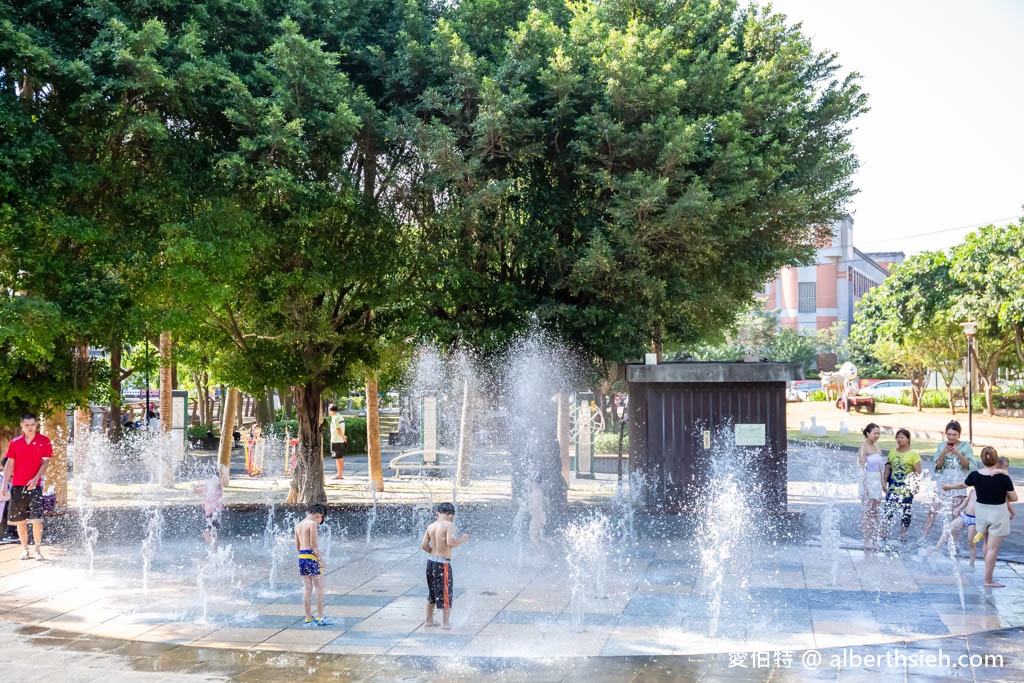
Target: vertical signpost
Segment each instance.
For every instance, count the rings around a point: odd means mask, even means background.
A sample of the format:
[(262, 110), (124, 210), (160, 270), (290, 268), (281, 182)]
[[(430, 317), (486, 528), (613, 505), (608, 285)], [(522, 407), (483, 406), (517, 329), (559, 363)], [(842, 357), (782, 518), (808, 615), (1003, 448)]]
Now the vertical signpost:
[(174, 462), (178, 463), (183, 462), (186, 448), (187, 440), (188, 392), (184, 390), (173, 390), (171, 398), (171, 447)]
[(593, 465), (594, 448), (592, 427), (594, 420), (594, 410), (592, 405), (593, 393), (589, 392), (581, 392), (574, 395), (575, 419), (574, 429), (575, 433), (575, 468), (577, 478), (594, 478)]
[(437, 463), (437, 396), (428, 393), (421, 398), (421, 448), (423, 452), (423, 464), (433, 465)]

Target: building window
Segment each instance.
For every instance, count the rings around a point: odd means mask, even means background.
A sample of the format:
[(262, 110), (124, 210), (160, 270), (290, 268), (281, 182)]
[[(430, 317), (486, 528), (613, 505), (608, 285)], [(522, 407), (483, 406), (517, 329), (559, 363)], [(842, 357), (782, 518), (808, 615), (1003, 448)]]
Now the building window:
[(798, 313), (815, 313), (817, 309), (816, 298), (816, 283), (799, 283)]

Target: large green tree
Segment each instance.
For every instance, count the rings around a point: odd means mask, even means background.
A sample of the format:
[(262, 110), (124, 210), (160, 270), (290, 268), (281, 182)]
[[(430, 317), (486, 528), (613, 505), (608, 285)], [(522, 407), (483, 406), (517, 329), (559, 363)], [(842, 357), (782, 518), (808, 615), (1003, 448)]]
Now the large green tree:
[(418, 101), (416, 143), (424, 158), (418, 192), (409, 193), (409, 214), (424, 235), (423, 287), (440, 336), (464, 339), (479, 347), (501, 345), (533, 318), (573, 346), (604, 359), (625, 359), (668, 337), (687, 344), (719, 333), (779, 266), (808, 257), (819, 232), (835, 218), (852, 192), (849, 178), (856, 165), (848, 140), (850, 120), (866, 107), (854, 75), (840, 79), (835, 55), (815, 51), (806, 37), (781, 16), (759, 8), (712, 0), (498, 3), (479, 1), (462, 2), (440, 22), (429, 49), (428, 87)]
[[(876, 356), (912, 375), (922, 374), (926, 369), (938, 371), (949, 386), (966, 352), (966, 340), (961, 324), (971, 320), (977, 324), (973, 359), (976, 376), (980, 378), (985, 392), (987, 412), (995, 412), (992, 396), (1000, 367), (1015, 346), (1024, 361), (1020, 342), (1024, 335), (1024, 222), (1002, 226), (986, 226), (971, 234), (948, 252), (926, 252), (912, 257), (896, 268), (882, 284), (868, 292), (858, 305), (850, 340), (860, 348), (872, 350)], [(953, 410), (953, 397), (951, 389), (948, 397)]]
[[(146, 304), (144, 286), (156, 252), (158, 226), (177, 213), (183, 178), (187, 179), (187, 157), (180, 143), (183, 137), (167, 114), (170, 97), (195, 75), (168, 72), (159, 65), (160, 56), (183, 49), (182, 43), (171, 40), (158, 22), (139, 20), (133, 27), (122, 21), (114, 6), (100, 3), (31, 2), (0, 5), (0, 120), (4, 130), (0, 169), (0, 291), (22, 291), (37, 311), (56, 311), (56, 336), (53, 330), (21, 326), (22, 334), (41, 330), (43, 337), (21, 343), (36, 346), (59, 367), (70, 356), (73, 368), (64, 391), (55, 385), (60, 373), (51, 372), (52, 381), (40, 385), (35, 377), (20, 380), (37, 386), (17, 389), (21, 394), (48, 385), (54, 409), (62, 410), (69, 397), (83, 404), (99, 374), (88, 352), (90, 345), (118, 350), (127, 336), (142, 329), (139, 303)], [(9, 314), (25, 319), (26, 302), (6, 305)], [(17, 362), (18, 354), (8, 355), (1, 361)], [(108, 376), (120, 379), (119, 366)]]
[(235, 385), (260, 393), (265, 386), (292, 386), (299, 422), (300, 451), (294, 481), (299, 502), (325, 501), (320, 430), (323, 392), (351, 387), (358, 369), (375, 366), (389, 336), (401, 336), (406, 246), (394, 218), (383, 210), (375, 192), (371, 154), (361, 149), (374, 144), (365, 129), (374, 119), (374, 105), (339, 69), (339, 54), (330, 51), (292, 18), (279, 18), (268, 34), (266, 48), (254, 54), (252, 66), (224, 75), (228, 98), (224, 134), (236, 142), (216, 159), (216, 191), (207, 212), (166, 230), (167, 287), (206, 325), (207, 333), (223, 340), (229, 352), (221, 357), (223, 374)]
[(927, 371), (931, 369), (941, 373), (947, 385), (950, 410), (955, 412), (952, 382), (966, 344), (952, 305), (959, 291), (951, 277), (951, 261), (944, 252), (927, 252), (913, 256), (894, 268), (892, 274), (878, 286), (868, 291), (858, 304), (851, 332), (852, 345), (870, 351), (874, 357), (898, 369), (915, 383), (915, 406), (921, 407), (920, 399)]
[(994, 414), (993, 392), (998, 378), (998, 369), (1015, 347), (1020, 361), (1024, 362), (1024, 250), (1024, 220), (1004, 226), (986, 226), (968, 235), (963, 242), (952, 249), (950, 275), (956, 288), (956, 296), (950, 300), (950, 309), (956, 322), (972, 320), (978, 323), (974, 346), (974, 365), (985, 394), (987, 413)]

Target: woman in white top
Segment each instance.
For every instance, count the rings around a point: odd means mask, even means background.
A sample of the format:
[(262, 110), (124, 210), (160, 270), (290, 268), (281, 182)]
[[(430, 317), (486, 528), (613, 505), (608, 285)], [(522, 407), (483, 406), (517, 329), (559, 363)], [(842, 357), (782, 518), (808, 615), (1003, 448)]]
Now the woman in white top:
[(862, 473), (860, 487), (862, 506), (862, 528), (865, 550), (875, 550), (879, 526), (879, 508), (885, 496), (885, 485), (884, 472), (886, 460), (877, 444), (881, 434), (879, 425), (870, 422), (862, 431), (866, 439), (858, 449), (858, 460)]

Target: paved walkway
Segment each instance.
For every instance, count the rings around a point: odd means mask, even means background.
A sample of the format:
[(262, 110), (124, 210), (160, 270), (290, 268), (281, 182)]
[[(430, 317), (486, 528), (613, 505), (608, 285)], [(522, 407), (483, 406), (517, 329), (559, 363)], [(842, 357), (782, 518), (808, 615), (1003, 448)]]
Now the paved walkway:
[[(705, 679), (795, 680), (856, 674), (893, 679), (915, 674), (971, 680), (1020, 680), (1024, 667), (1024, 571), (1014, 563), (1001, 563), (996, 574), (1009, 587), (996, 590), (980, 588), (980, 572), (905, 545), (898, 554), (866, 555), (858, 549), (859, 512), (848, 452), (806, 450), (792, 453), (790, 472), (791, 509), (804, 512), (811, 530), (807, 544), (772, 546), (726, 535), (693, 541), (590, 542), (568, 555), (563, 542), (543, 551), (522, 551), (512, 538), (478, 537), (456, 551), (454, 630), (423, 629), (423, 560), (413, 533), (370, 540), (335, 528), (324, 544), (328, 556), (327, 613), (334, 623), (324, 628), (305, 628), (290, 536), (227, 539), (232, 549), (210, 558), (197, 539), (164, 542), (145, 573), (138, 543), (99, 548), (92, 573), (80, 548), (54, 548), (49, 562), (19, 561), (17, 547), (0, 547), (0, 619), (30, 629), (21, 635), (44, 647), (89, 647), (127, 657), (131, 667), (151, 665), (169, 673), (202, 673), (242, 680), (356, 680), (405, 677), (438, 680), (622, 680), (627, 671), (633, 680)], [(614, 482), (600, 479), (574, 485), (574, 499), (607, 500)], [(828, 509), (836, 516), (840, 535), (831, 546), (814, 531)], [(333, 492), (366, 496), (365, 476), (352, 461), (351, 480)], [(1003, 655), (1003, 666), (961, 667), (958, 656)], [(862, 659), (813, 668), (803, 658), (845, 653)], [(253, 479), (244, 487), (256, 501), (273, 489), (273, 479)], [(394, 495), (424, 496), (421, 482), (406, 482)], [(949, 660), (899, 660), (897, 653), (953, 657)], [(924, 504), (916, 506), (911, 538), (919, 536)], [(482, 494), (508, 497), (496, 478)], [(888, 654), (896, 661), (865, 663), (864, 657)], [(582, 567), (580, 585), (572, 581), (574, 565)], [(600, 581), (601, 549), (605, 549), (604, 580)], [(714, 595), (723, 597), (716, 612)]]

